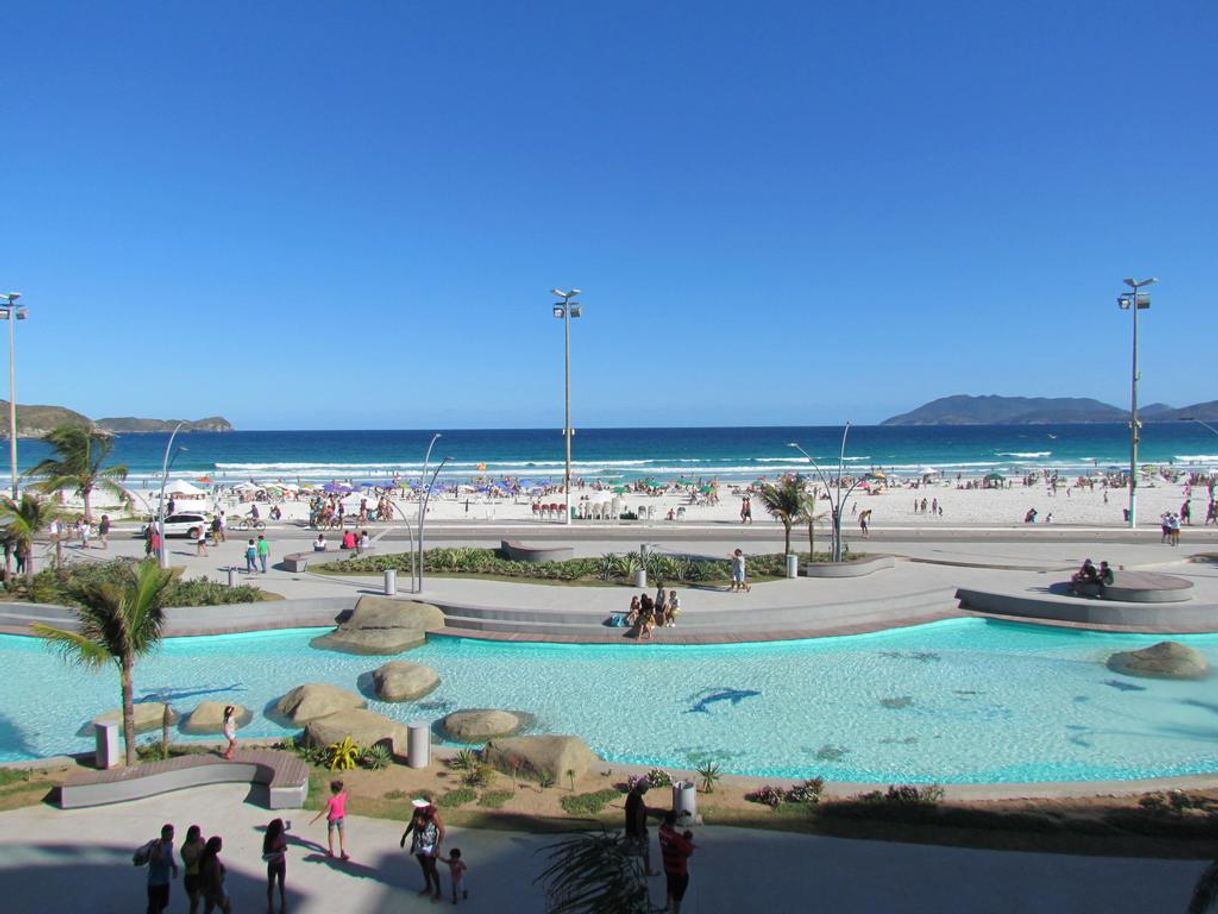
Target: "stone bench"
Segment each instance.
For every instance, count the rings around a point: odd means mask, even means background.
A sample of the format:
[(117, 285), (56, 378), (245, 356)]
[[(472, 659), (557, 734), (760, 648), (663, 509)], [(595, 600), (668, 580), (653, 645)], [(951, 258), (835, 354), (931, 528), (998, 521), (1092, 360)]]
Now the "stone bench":
[(500, 550), (509, 560), (533, 563), (539, 563), (570, 560), (574, 558), (574, 548), (569, 546), (541, 547), (528, 547), (516, 541), (506, 540), (501, 540)]
[(64, 809), (88, 807), (128, 801), (182, 789), (218, 783), (248, 783), (268, 787), (268, 809), (302, 808), (308, 792), (309, 770), (306, 763), (292, 753), (266, 749), (238, 750), (231, 762), (217, 755), (187, 755), (128, 768), (123, 767), (100, 771), (80, 771), (73, 773), (61, 787), (59, 805)]
[(1152, 603), (1184, 602), (1191, 599), (1192, 581), (1171, 575), (1150, 572), (1122, 571), (1114, 572), (1114, 583), (1102, 588), (1097, 584), (1085, 583), (1073, 585), (1068, 581), (1051, 586), (1050, 592), (1085, 597), (1098, 598), (1113, 602)]

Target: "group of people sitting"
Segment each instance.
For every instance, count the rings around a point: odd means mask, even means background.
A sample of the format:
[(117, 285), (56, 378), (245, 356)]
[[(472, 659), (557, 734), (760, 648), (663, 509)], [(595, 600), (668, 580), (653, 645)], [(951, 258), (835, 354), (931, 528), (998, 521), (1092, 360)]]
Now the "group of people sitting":
[[(339, 546), (340, 550), (352, 550), (361, 552), (371, 547), (371, 539), (367, 530), (357, 532), (353, 530), (347, 530), (342, 535)], [(328, 550), (329, 546), (324, 534), (319, 534), (313, 545), (313, 552), (324, 552)]]
[(1089, 557), (1071, 579), (1071, 593), (1075, 595), (1090, 595), (1094, 593), (1100, 597), (1104, 595), (1105, 588), (1113, 584), (1115, 579), (1114, 573), (1107, 561), (1102, 561), (1097, 568)]
[(658, 627), (674, 627), (681, 610), (679, 598), (675, 589), (666, 590), (660, 586), (654, 599), (647, 594), (637, 595), (632, 598), (629, 610), (623, 618), (621, 624), (634, 630), (637, 639), (651, 639), (654, 629)]

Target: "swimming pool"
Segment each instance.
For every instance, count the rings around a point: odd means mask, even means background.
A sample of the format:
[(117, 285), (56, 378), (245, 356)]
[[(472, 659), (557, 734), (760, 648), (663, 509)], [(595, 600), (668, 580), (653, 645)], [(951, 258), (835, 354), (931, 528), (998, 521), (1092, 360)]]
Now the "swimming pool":
[[(457, 708), (495, 707), (527, 711), (537, 717), (533, 732), (575, 733), (610, 761), (683, 768), (715, 760), (725, 772), (854, 781), (959, 783), (1121, 779), (1201, 773), (1218, 769), (1218, 703), (1212, 683), (1134, 679), (1111, 673), (1102, 663), (1111, 652), (1151, 645), (1160, 637), (1054, 629), (976, 619), (960, 619), (877, 633), (790, 642), (714, 646), (521, 644), (439, 638), (401, 657), (433, 667), (443, 677), (441, 687), (418, 702), (391, 704), (369, 698), (369, 708), (400, 720), (435, 719)], [(367, 692), (368, 673), (388, 659), (313, 650), (308, 641), (323, 629), (169, 639), (135, 668), (137, 699), (170, 700), (183, 713), (203, 699), (237, 702), (257, 712), (246, 736), (275, 736), (290, 733), (260, 713), (291, 687), (312, 680)], [(36, 639), (0, 635), (0, 761), (91, 750), (92, 738), (80, 732), (87, 719), (119, 704), (118, 677), (112, 668), (96, 674), (68, 666)], [(1179, 637), (1218, 665), (1218, 634)]]

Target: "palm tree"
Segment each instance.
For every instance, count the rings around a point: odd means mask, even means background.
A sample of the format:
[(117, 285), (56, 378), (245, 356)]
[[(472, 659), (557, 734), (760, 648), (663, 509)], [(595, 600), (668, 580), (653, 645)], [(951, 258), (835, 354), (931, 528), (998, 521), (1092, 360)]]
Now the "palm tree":
[(804, 478), (798, 474), (788, 474), (781, 477), (777, 484), (763, 483), (759, 489), (758, 496), (765, 510), (783, 524), (785, 533), (785, 554), (791, 554), (791, 532), (795, 523), (800, 519), (806, 499), (804, 489)]
[(0, 542), (3, 546), (5, 561), (4, 571), (6, 586), (8, 582), (11, 557), (14, 552), (26, 555), (24, 571), (28, 582), (33, 576), (33, 547), (35, 536), (61, 514), (56, 506), (27, 491), (22, 493), (19, 502), (7, 497), (0, 498)]
[(45, 459), (26, 472), (27, 476), (41, 478), (38, 488), (47, 493), (71, 488), (83, 499), (85, 522), (92, 522), (90, 498), (94, 491), (99, 490), (117, 495), (124, 500), (128, 497), (126, 492), (117, 482), (126, 479), (128, 471), (126, 465), (104, 466), (113, 446), (113, 437), (99, 430), (65, 424), (54, 429), (41, 439), (53, 448), (56, 456)]
[(546, 896), (545, 911), (549, 914), (650, 914), (664, 910), (651, 905), (641, 857), (634, 850), (625, 836), (602, 830), (598, 833), (580, 833), (563, 838), (545, 848), (549, 853), (547, 866), (533, 882), (542, 884)]
[(113, 662), (120, 670), (124, 735), (127, 765), (136, 765), (135, 728), (132, 673), (136, 659), (150, 652), (160, 640), (164, 618), (162, 601), (173, 571), (160, 569), (155, 560), (145, 560), (134, 570), (128, 566), (116, 581), (91, 581), (74, 586), (69, 593), (80, 605), (73, 608), (78, 620), (78, 631), (70, 631), (39, 624), (33, 626), (35, 633), (44, 638), (68, 661), (99, 671), (109, 662)]
[(814, 559), (815, 552), (814, 543), (815, 524), (825, 518), (825, 512), (816, 513), (817, 501), (817, 487), (813, 486), (811, 490), (804, 491), (804, 499), (798, 518), (799, 522), (807, 524), (809, 540), (809, 550), (810, 560)]

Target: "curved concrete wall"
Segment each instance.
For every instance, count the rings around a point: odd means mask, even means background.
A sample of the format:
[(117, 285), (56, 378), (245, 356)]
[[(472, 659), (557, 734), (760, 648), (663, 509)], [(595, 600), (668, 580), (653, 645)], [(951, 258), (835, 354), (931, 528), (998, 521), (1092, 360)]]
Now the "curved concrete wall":
[(983, 612), (1029, 619), (1041, 619), (1082, 624), (1127, 626), (1150, 632), (1186, 631), (1191, 632), (1218, 632), (1218, 604), (1136, 604), (1099, 600), (1077, 600), (1045, 598), (1025, 595), (996, 593), (960, 588), (955, 594), (962, 608)]
[(836, 563), (812, 563), (803, 565), (802, 575), (811, 578), (845, 578), (866, 576), (877, 571), (894, 567), (895, 563), (894, 556), (884, 555), (855, 561)]

